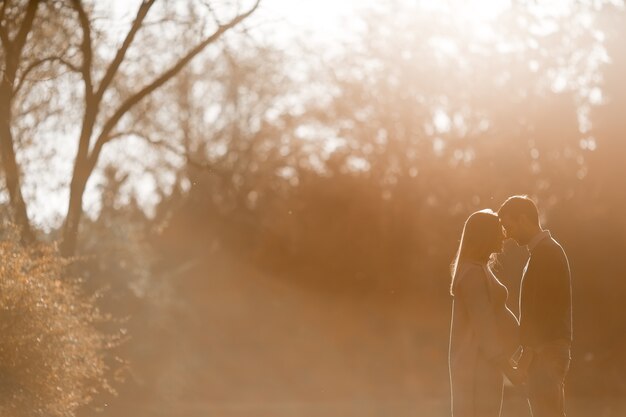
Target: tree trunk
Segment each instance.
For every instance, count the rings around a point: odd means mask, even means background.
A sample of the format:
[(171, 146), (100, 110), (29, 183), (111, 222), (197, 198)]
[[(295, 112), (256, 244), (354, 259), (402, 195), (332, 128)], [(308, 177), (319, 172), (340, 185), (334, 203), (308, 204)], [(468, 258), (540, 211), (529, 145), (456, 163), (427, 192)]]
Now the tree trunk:
[(93, 100), (93, 96), (86, 90), (85, 113), (83, 119), (83, 123), (79, 140), (79, 145), (75, 159), (70, 188), (70, 193), (67, 213), (63, 227), (62, 240), (60, 247), (61, 255), (65, 257), (72, 257), (76, 252), (78, 232), (83, 213), (83, 197), (87, 182), (93, 170), (89, 165), (89, 145), (98, 113), (98, 103)]
[(35, 242), (35, 236), (29, 220), (25, 203), (21, 192), (20, 173), (16, 160), (16, 156), (14, 148), (14, 142), (11, 130), (11, 122), (12, 86), (5, 78), (0, 85), (0, 151), (5, 178), (6, 187), (9, 193), (10, 201), (14, 219), (13, 219), (19, 228), (22, 243), (29, 244)]
[(76, 250), (79, 225), (83, 214), (83, 196), (86, 186), (88, 175), (74, 175), (71, 185), (68, 209), (65, 221), (63, 228), (62, 241), (60, 248), (62, 257), (70, 257), (74, 255)]

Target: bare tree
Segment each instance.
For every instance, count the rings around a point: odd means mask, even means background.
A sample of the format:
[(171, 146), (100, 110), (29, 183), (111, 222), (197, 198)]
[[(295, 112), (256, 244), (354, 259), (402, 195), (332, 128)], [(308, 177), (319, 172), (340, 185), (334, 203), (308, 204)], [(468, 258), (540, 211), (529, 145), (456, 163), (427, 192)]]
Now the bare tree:
[(215, 31), (194, 46), (175, 63), (149, 83), (128, 97), (103, 124), (99, 132), (93, 133), (97, 118), (100, 113), (100, 106), (104, 95), (123, 62), (126, 54), (137, 33), (141, 28), (147, 15), (156, 0), (145, 0), (141, 4), (134, 20), (122, 44), (115, 55), (98, 86), (94, 84), (92, 77), (92, 58), (94, 53), (91, 38), (91, 24), (87, 13), (80, 0), (72, 0), (78, 14), (83, 37), (82, 46), (83, 61), (81, 67), (85, 91), (85, 110), (71, 184), (68, 210), (63, 231), (62, 254), (68, 256), (75, 252), (79, 224), (83, 211), (82, 200), (87, 181), (93, 172), (103, 148), (112, 138), (112, 133), (122, 117), (139, 102), (166, 83), (182, 70), (189, 62), (209, 45), (218, 40), (221, 36), (251, 15), (259, 5), (260, 0), (256, 1), (246, 12), (239, 14), (224, 24), (220, 24)]
[[(61, 252), (65, 256), (72, 256), (76, 250), (79, 226), (83, 213), (83, 196), (88, 182), (106, 145), (122, 135), (117, 130), (121, 121), (136, 105), (159, 89), (174, 77), (198, 55), (252, 15), (261, 1), (257, 0), (243, 12), (240, 8), (228, 19), (215, 19), (209, 30), (205, 29), (192, 46), (174, 58), (166, 68), (146, 78), (153, 77), (146, 83), (121, 94), (115, 88), (115, 80), (121, 76), (125, 68), (132, 68), (136, 63), (128, 53), (131, 48), (139, 49), (146, 46), (136, 44), (140, 34), (151, 23), (146, 19), (157, 0), (142, 0), (134, 18), (121, 42), (110, 59), (103, 59), (95, 41), (99, 34), (93, 4), (77, 0), (50, 2), (52, 10), (70, 7), (80, 29), (77, 36), (81, 37), (76, 54), (79, 58), (59, 56), (47, 56), (32, 64), (23, 58), (25, 47), (37, 25), (33, 24), (44, 3), (38, 0), (18, 1), (3, 0), (0, 12), (0, 36), (2, 43), (3, 72), (0, 87), (0, 146), (7, 187), (16, 222), (20, 226), (23, 240), (27, 243), (36, 240), (29, 218), (20, 183), (20, 168), (15, 155), (16, 138), (12, 134), (12, 109), (17, 92), (32, 69), (27, 65), (42, 65), (53, 61), (78, 74), (83, 92), (82, 114), (77, 151), (73, 164), (68, 206), (62, 232)], [(203, 2), (204, 12), (191, 18), (209, 21), (211, 16), (215, 17), (215, 11), (208, 2)], [(116, 104), (110, 97), (120, 98)]]
[(6, 183), (16, 223), (20, 227), (22, 240), (27, 243), (34, 241), (34, 234), (28, 218), (28, 214), (20, 186), (20, 173), (15, 154), (14, 141), (11, 129), (12, 108), (17, 86), (19, 85), (17, 76), (26, 42), (32, 28), (39, 4), (39, 0), (29, 0), (24, 7), (25, 11), (20, 22), (17, 26), (17, 32), (12, 37), (9, 28), (9, 21), (16, 18), (9, 5), (9, 0), (4, 0), (0, 7), (0, 39), (2, 46), (3, 70), (0, 82), (0, 148)]

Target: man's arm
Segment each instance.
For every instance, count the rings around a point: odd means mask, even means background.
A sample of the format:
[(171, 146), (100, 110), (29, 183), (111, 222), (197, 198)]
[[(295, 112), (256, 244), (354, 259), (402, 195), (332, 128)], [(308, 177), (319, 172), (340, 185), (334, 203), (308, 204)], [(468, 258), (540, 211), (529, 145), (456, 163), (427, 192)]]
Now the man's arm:
[(530, 340), (533, 345), (539, 345), (560, 338), (564, 337), (562, 327), (567, 319), (565, 315), (569, 314), (570, 296), (570, 275), (567, 260), (561, 248), (555, 243), (544, 245), (536, 249), (532, 256), (531, 260), (534, 283), (534, 290), (528, 306), (530, 313), (528, 317)]

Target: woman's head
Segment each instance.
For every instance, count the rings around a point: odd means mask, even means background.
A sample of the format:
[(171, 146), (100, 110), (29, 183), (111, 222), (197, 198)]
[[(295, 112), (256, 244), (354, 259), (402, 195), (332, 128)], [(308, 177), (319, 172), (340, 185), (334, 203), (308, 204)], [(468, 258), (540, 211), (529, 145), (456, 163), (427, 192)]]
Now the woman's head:
[(472, 261), (487, 264), (492, 258), (492, 254), (500, 252), (502, 248), (502, 244), (504, 236), (498, 216), (491, 209), (486, 209), (475, 212), (469, 216), (464, 225), (462, 234), (456, 256), (452, 264), (452, 275), (451, 294), (453, 294), (454, 282), (458, 266), (461, 261)]

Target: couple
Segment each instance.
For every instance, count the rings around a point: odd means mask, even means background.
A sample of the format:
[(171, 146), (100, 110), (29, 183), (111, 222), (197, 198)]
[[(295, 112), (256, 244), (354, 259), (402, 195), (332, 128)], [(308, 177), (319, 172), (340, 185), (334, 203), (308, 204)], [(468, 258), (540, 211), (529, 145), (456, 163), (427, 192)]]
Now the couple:
[[(499, 417), (501, 411), (504, 375), (515, 385), (525, 386), (532, 417), (564, 417), (564, 382), (569, 366), (572, 335), (570, 270), (567, 258), (562, 248), (541, 225), (535, 203), (526, 196), (513, 196), (506, 200), (496, 214), (489, 209), (473, 213), (465, 223), (458, 250), (452, 265), (452, 280), (450, 290), (454, 300), (451, 326), (449, 360), (452, 396), (452, 417)], [(520, 289), (520, 322), (506, 306), (507, 289), (494, 275), (491, 268), (495, 254), (501, 251), (503, 239), (514, 239), (518, 245), (528, 247), (530, 258), (525, 268)]]

